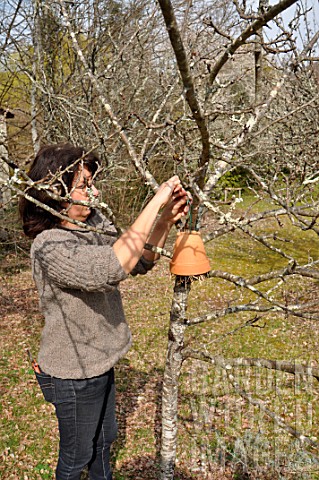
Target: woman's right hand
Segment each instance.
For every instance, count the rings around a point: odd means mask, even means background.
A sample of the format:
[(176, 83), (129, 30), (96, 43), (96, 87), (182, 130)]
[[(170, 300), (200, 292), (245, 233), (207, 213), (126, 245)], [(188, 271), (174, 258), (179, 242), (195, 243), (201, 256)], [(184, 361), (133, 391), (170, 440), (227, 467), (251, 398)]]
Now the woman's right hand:
[(165, 206), (168, 202), (172, 200), (174, 194), (180, 196), (187, 195), (186, 191), (182, 188), (181, 182), (178, 176), (175, 175), (160, 185), (159, 189), (158, 189), (154, 198), (158, 199), (161, 203), (161, 208)]

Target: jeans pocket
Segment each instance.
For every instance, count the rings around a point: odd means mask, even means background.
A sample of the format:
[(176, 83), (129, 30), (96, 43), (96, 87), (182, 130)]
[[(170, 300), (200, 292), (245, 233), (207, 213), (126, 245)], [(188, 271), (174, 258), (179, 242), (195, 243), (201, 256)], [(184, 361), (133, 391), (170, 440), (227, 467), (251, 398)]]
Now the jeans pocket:
[(55, 391), (54, 384), (52, 376), (49, 375), (43, 372), (39, 373), (35, 372), (36, 377), (44, 397), (47, 402), (54, 403), (55, 399)]

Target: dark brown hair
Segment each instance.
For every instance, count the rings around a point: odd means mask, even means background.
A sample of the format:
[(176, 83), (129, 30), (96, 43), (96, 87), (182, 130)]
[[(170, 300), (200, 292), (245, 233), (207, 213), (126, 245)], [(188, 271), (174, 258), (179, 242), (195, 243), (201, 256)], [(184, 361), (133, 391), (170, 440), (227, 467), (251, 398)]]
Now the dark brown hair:
[[(88, 153), (81, 147), (77, 147), (68, 143), (63, 144), (47, 145), (41, 148), (36, 156), (28, 173), (30, 179), (37, 182), (46, 183), (61, 171), (63, 173), (59, 182), (60, 196), (63, 197), (70, 191), (75, 174), (79, 167), (80, 162), (84, 164), (94, 176), (99, 167), (100, 161), (96, 154), (92, 152)], [(59, 218), (22, 196), (19, 203), (19, 210), (22, 220), (24, 233), (29, 237), (34, 238), (44, 230), (52, 228), (62, 222)], [(28, 195), (40, 202), (59, 212), (63, 209), (61, 203), (50, 196), (42, 189), (31, 188), (25, 191)]]

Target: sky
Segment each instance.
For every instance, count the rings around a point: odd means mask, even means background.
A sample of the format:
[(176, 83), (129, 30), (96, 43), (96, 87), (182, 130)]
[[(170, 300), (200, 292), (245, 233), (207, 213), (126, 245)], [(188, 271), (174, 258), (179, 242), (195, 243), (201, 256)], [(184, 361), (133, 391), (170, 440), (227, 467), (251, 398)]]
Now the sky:
[[(301, 4), (306, 11), (311, 9), (307, 16), (308, 20), (308, 28), (310, 29), (312, 36), (319, 28), (319, 0), (305, 0), (303, 1), (299, 1), (295, 4), (290, 7), (282, 13), (283, 22), (285, 26), (288, 26), (289, 22), (293, 19), (297, 9)], [(302, 42), (301, 38), (304, 37), (305, 39), (307, 30), (305, 22), (304, 17), (300, 21), (299, 27), (298, 38), (298, 45), (300, 49), (302, 46)], [(278, 1), (270, 0), (270, 5), (276, 4)], [(318, 53), (318, 47), (317, 50)]]

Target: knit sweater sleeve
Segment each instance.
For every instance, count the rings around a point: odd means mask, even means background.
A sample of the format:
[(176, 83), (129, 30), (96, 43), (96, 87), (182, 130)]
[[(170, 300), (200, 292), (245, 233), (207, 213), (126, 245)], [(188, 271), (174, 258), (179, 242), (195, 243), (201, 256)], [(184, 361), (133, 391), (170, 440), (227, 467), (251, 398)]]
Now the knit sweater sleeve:
[(31, 254), (34, 264), (33, 268), (35, 276), (40, 273), (36, 270), (40, 268), (42, 273), (61, 288), (68, 288), (77, 289), (85, 291), (100, 291), (112, 289), (121, 281), (127, 277), (114, 252), (111, 245), (83, 245), (79, 243), (74, 235), (63, 232), (59, 232), (56, 236), (52, 236), (52, 231), (47, 231), (37, 237), (32, 246)]

